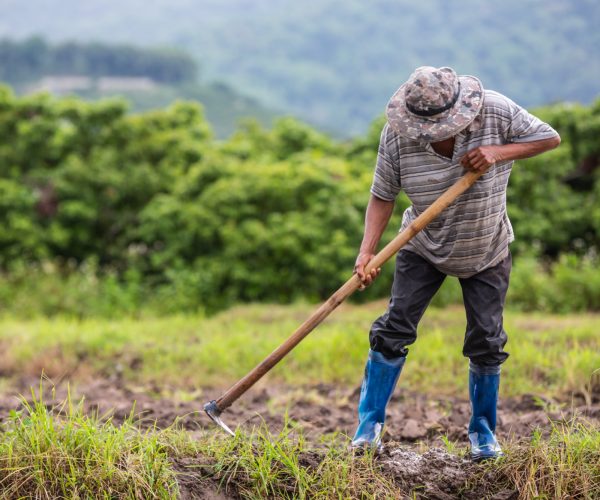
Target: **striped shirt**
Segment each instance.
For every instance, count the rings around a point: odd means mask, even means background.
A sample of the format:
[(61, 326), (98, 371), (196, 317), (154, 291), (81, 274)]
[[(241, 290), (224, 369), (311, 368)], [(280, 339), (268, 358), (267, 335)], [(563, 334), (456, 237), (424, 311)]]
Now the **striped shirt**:
[[(453, 155), (451, 159), (435, 153), (430, 143), (414, 141), (397, 135), (387, 123), (382, 131), (371, 193), (382, 200), (393, 201), (402, 188), (413, 204), (403, 213), (402, 230), (406, 227), (466, 172), (459, 161), (469, 150), (482, 146), (535, 141), (558, 136), (555, 130), (506, 97), (496, 92), (485, 90), (483, 111), (468, 128), (456, 135)], [(466, 278), (495, 265), (506, 257), (509, 244), (515, 239), (506, 208), (506, 189), (513, 161), (498, 162), (404, 247), (420, 255), (445, 274)]]

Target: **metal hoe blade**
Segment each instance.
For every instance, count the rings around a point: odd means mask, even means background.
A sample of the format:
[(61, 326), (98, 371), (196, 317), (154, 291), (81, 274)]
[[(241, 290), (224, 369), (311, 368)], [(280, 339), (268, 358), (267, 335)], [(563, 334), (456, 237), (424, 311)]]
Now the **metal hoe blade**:
[(212, 421), (230, 435), (235, 437), (235, 433), (221, 420), (220, 416), (222, 412), (218, 407), (216, 401), (214, 400), (205, 404), (203, 408), (206, 413)]

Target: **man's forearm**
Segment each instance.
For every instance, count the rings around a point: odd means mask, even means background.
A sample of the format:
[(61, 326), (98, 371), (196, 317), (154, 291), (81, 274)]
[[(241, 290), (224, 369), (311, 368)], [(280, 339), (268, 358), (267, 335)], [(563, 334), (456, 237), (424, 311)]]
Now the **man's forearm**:
[(560, 136), (531, 142), (517, 143), (511, 143), (500, 146), (497, 153), (497, 161), (508, 161), (529, 158), (555, 148), (560, 144)]
[(476, 171), (481, 171), (489, 168), (494, 164), (503, 161), (510, 161), (532, 157), (557, 147), (561, 141), (558, 135), (554, 137), (537, 141), (520, 143), (510, 143), (502, 145), (498, 145), (480, 146), (469, 151), (461, 158), (461, 164), (466, 168)]
[(371, 195), (367, 208), (365, 218), (365, 229), (363, 238), (360, 249), (361, 253), (375, 254), (378, 244), (393, 212), (394, 205), (394, 201), (386, 201)]

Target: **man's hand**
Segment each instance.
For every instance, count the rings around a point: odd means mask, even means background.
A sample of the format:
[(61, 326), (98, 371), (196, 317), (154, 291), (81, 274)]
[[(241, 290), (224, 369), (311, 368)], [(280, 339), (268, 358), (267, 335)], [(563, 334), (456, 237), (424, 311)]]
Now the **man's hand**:
[(381, 268), (372, 269), (370, 273), (365, 273), (365, 266), (371, 261), (375, 254), (369, 253), (365, 253), (361, 252), (358, 256), (354, 268), (354, 272), (358, 275), (362, 282), (361, 286), (359, 288), (360, 291), (363, 291), (366, 287), (370, 286), (375, 278), (380, 274)]
[(461, 165), (465, 168), (477, 172), (486, 170), (497, 162), (501, 160), (500, 151), (501, 146), (489, 145), (491, 146), (481, 146), (467, 152), (461, 159)]

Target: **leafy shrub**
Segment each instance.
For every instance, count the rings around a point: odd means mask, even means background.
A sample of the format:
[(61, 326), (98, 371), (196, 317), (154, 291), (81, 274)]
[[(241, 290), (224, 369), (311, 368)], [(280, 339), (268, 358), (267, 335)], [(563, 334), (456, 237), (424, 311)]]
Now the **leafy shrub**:
[[(104, 310), (136, 311), (155, 294), (165, 300), (159, 310), (216, 310), (237, 301), (287, 302), (303, 298), (318, 300), (327, 296), (349, 277), (361, 239), (381, 121), (377, 120), (367, 135), (350, 143), (339, 143), (293, 118), (282, 119), (269, 131), (248, 121), (228, 142), (215, 141), (198, 105), (180, 102), (167, 109), (129, 116), (120, 100), (90, 104), (74, 99), (54, 100), (44, 95), (16, 98), (5, 87), (0, 89), (0, 261), (6, 281), (0, 285), (6, 301), (15, 303), (11, 290), (49, 287), (43, 310), (82, 313), (86, 306), (105, 314)], [(598, 308), (598, 273), (593, 260), (580, 259), (597, 251), (600, 238), (600, 210), (596, 202), (600, 191), (597, 173), (583, 172), (584, 186), (564, 183), (576, 166), (600, 154), (597, 138), (600, 127), (600, 103), (589, 108), (558, 106), (541, 111), (564, 135), (560, 149), (516, 165), (508, 193), (509, 211), (517, 238), (512, 250), (532, 276), (519, 276), (515, 269), (513, 300), (519, 307), (558, 310)], [(395, 214), (382, 240), (390, 241), (400, 224), (399, 217), (410, 201), (403, 195), (398, 198)], [(368, 294), (357, 295), (357, 301), (388, 294), (392, 273), (387, 271)], [(450, 280), (435, 300), (439, 304), (460, 301), (460, 288)], [(553, 261), (566, 252), (572, 256), (559, 259), (547, 276), (525, 254)], [(561, 291), (552, 288), (565, 287), (573, 292), (567, 297)], [(50, 263), (57, 271), (39, 271)], [(55, 287), (66, 292), (52, 296)]]
[(546, 270), (540, 262), (530, 257), (524, 257), (519, 259), (517, 271), (512, 274), (509, 296), (509, 304), (524, 310), (532, 310), (556, 312), (562, 312), (592, 310), (596, 311), (600, 310), (600, 263), (597, 258), (589, 256), (582, 257), (572, 254), (563, 254), (558, 261), (550, 264)]

